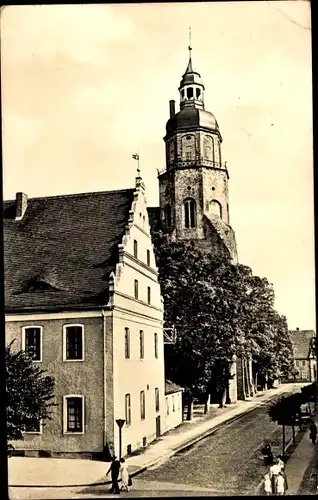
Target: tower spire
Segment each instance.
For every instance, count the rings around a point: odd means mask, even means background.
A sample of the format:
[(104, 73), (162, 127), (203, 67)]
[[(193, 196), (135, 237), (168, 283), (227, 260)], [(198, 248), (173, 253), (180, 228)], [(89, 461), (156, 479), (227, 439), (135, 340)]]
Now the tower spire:
[(188, 48), (189, 52), (189, 60), (188, 65), (186, 71), (186, 73), (191, 73), (193, 72), (192, 61), (191, 53), (192, 49), (191, 40), (191, 27), (189, 27), (189, 44)]

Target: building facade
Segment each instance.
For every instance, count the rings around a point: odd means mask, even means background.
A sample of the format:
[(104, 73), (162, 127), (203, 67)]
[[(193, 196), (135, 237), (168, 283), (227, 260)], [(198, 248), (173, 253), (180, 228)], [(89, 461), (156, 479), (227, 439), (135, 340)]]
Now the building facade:
[(314, 346), (316, 338), (314, 330), (301, 330), (298, 328), (289, 332), (292, 340), (294, 356), (294, 366), (297, 373), (294, 380), (305, 382), (312, 382), (316, 381), (317, 371), (317, 363)]
[(183, 388), (174, 383), (169, 380), (165, 380), (165, 411), (164, 432), (167, 432), (181, 424), (183, 420), (183, 414), (182, 396)]
[(135, 189), (53, 197), (28, 199), (26, 195), (18, 193), (16, 200), (4, 202), (4, 226), (6, 343), (15, 339), (12, 349), (27, 351), (35, 363), (55, 378), (55, 404), (51, 420), (25, 431), (24, 440), (12, 444), (29, 455), (50, 456), (80, 454), (84, 456), (105, 453), (119, 453), (119, 430), (115, 419), (125, 419), (122, 433), (122, 454), (126, 455), (152, 441), (164, 431), (166, 424), (163, 331), (163, 304), (149, 227), (144, 183), (141, 178), (137, 176)]

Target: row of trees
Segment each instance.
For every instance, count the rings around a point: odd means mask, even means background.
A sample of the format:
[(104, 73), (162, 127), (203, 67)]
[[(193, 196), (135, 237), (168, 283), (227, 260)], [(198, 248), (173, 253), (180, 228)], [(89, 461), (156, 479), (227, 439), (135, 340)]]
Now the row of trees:
[(274, 291), (267, 279), (254, 276), (250, 268), (241, 264), (235, 265), (223, 260), (217, 260), (209, 253), (202, 251), (191, 241), (170, 242), (166, 235), (158, 231), (153, 236), (160, 283), (165, 305), (165, 326), (176, 328), (177, 336), (175, 344), (166, 350), (166, 375), (185, 388), (185, 398), (188, 404), (188, 418), (190, 419), (194, 398), (208, 396), (213, 388), (217, 390), (219, 401), (222, 406), (231, 375), (231, 368), (234, 356), (253, 359), (253, 372), (256, 380), (274, 379), (287, 376), (293, 373), (293, 353), (286, 318), (274, 310)]

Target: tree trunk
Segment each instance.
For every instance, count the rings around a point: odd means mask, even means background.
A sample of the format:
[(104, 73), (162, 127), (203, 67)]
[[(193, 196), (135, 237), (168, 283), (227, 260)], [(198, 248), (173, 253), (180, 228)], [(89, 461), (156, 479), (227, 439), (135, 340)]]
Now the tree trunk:
[(232, 403), (230, 395), (230, 381), (228, 381), (226, 388), (226, 404), (230, 404)]
[(284, 423), (282, 427), (283, 435), (283, 441), (282, 445), (283, 443), (282, 455), (284, 458), (285, 454), (285, 427)]
[(258, 374), (256, 371), (255, 378), (255, 390), (257, 394), (258, 388)]
[(226, 398), (226, 388), (225, 388), (221, 391), (220, 395), (220, 399), (219, 408), (223, 408), (225, 404)]
[(192, 420), (193, 416), (193, 399), (191, 396), (191, 399), (189, 399), (187, 407), (187, 416), (186, 420), (188, 421)]
[(207, 398), (205, 402), (204, 410), (204, 414), (207, 414), (210, 408), (210, 393), (209, 395), (208, 393)]

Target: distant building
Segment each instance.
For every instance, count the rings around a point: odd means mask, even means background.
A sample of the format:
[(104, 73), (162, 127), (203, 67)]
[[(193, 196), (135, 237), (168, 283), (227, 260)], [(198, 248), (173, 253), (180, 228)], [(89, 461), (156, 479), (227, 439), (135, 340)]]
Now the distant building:
[(315, 353), (313, 347), (316, 336), (314, 330), (301, 330), (298, 328), (289, 332), (292, 340), (294, 357), (294, 365), (297, 371), (296, 380), (299, 381), (303, 381), (312, 382), (316, 380), (317, 365)]
[(175, 417), (166, 422), (163, 334), (163, 304), (149, 227), (144, 185), (141, 178), (137, 176), (135, 189), (27, 199), (26, 194), (18, 193), (15, 200), (4, 202), (5, 310), (6, 316), (6, 343), (16, 339), (12, 348), (28, 350), (35, 363), (55, 377), (56, 385), (53, 419), (32, 429), (26, 429), (24, 441), (14, 443), (16, 448), (34, 455), (40, 453), (51, 456), (77, 454), (91, 455), (114, 450), (118, 456), (119, 434), (115, 419), (125, 419), (122, 437), (123, 456), (160, 436), (164, 430), (180, 423), (179, 412), (181, 389), (174, 388)]

